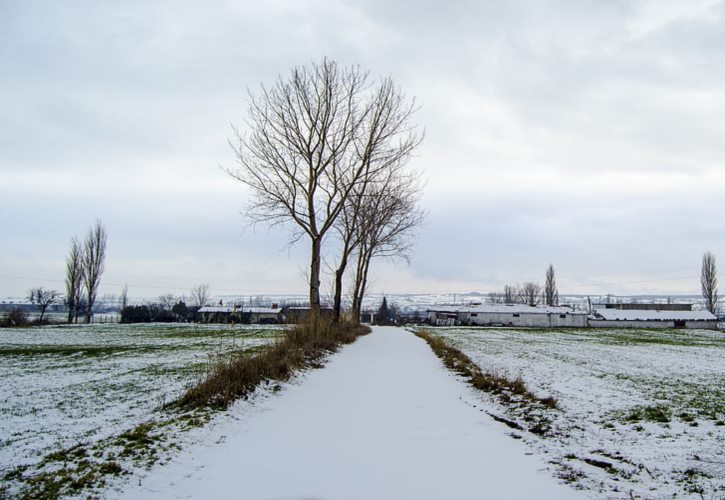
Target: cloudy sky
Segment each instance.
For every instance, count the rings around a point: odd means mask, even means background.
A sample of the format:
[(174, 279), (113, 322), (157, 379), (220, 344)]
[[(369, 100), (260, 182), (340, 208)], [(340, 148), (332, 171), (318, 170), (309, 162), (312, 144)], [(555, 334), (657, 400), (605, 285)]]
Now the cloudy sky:
[(542, 281), (547, 264), (555, 264), (561, 294), (697, 293), (700, 259), (706, 249), (725, 259), (725, 3), (699, 0), (523, 1), (298, 1), (133, 2), (0, 0), (0, 297), (22, 296), (30, 286), (61, 287), (71, 235), (83, 236), (96, 219), (102, 219), (110, 237), (101, 293), (117, 293), (126, 282), (131, 296), (153, 297), (168, 292), (183, 293), (196, 283), (209, 283), (213, 293), (243, 295), (305, 291), (306, 246), (286, 247), (287, 232), (245, 229), (243, 212), (248, 193), (221, 170), (234, 166), (234, 156), (227, 143), (233, 124), (244, 128), (246, 91), (324, 56), (368, 69), (373, 77), (389, 75), (422, 106), (415, 119), (427, 136), (410, 165), (425, 172), (427, 183), (423, 204), (430, 214), (409, 264), (381, 261), (375, 269), (371, 292), (484, 292), (517, 282)]

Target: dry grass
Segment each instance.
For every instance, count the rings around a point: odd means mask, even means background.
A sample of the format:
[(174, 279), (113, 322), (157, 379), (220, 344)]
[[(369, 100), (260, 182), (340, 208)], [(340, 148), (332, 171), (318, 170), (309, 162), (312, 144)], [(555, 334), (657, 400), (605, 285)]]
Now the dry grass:
[(415, 334), (426, 341), (438, 357), (442, 360), (446, 367), (467, 378), (469, 383), (480, 390), (498, 395), (503, 401), (509, 401), (512, 395), (518, 396), (522, 399), (555, 410), (558, 406), (556, 399), (552, 397), (540, 397), (529, 391), (521, 377), (511, 380), (502, 375), (483, 372), (468, 356), (458, 349), (448, 345), (442, 339), (423, 331), (419, 331)]
[(347, 323), (336, 324), (322, 318), (316, 325), (308, 324), (300, 324), (289, 330), (282, 339), (253, 354), (242, 354), (237, 358), (217, 364), (202, 381), (190, 389), (177, 401), (171, 405), (188, 408), (201, 407), (225, 408), (238, 398), (246, 397), (262, 382), (268, 380), (287, 381), (295, 371), (306, 368), (321, 366), (320, 362), (326, 355), (338, 349), (342, 344), (351, 343), (359, 336), (370, 332), (369, 327)]

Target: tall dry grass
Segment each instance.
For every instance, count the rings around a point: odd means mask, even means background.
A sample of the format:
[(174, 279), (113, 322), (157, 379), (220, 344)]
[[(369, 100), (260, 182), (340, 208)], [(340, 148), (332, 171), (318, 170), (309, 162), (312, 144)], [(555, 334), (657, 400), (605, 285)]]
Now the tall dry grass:
[(281, 381), (288, 380), (297, 370), (314, 367), (320, 367), (323, 358), (344, 344), (351, 343), (359, 336), (371, 332), (368, 327), (350, 323), (334, 323), (330, 320), (323, 318), (317, 321), (300, 324), (287, 331), (282, 339), (252, 354), (242, 354), (230, 360), (224, 360), (213, 366), (206, 377), (197, 384), (189, 389), (172, 405), (187, 408), (202, 407), (225, 408), (237, 399), (248, 396), (262, 381), (273, 380)]

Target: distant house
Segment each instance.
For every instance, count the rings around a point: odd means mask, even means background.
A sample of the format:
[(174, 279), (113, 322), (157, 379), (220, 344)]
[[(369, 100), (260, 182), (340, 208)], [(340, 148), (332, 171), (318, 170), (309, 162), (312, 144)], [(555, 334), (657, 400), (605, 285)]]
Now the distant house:
[(646, 328), (688, 328), (717, 329), (717, 317), (708, 311), (704, 310), (692, 310), (692, 304), (603, 304), (594, 306), (589, 322), (592, 327)]
[(428, 310), (428, 317), (429, 323), (437, 325), (465, 325), (488, 326), (533, 327), (542, 328), (565, 327), (587, 327), (587, 313), (583, 311), (576, 311), (567, 306), (533, 306), (518, 304), (494, 304), (492, 305), (450, 306)]
[(283, 320), (281, 308), (272, 306), (268, 308), (260, 307), (253, 307), (245, 309), (244, 312), (249, 314), (250, 322), (256, 324), (272, 324), (281, 323)]

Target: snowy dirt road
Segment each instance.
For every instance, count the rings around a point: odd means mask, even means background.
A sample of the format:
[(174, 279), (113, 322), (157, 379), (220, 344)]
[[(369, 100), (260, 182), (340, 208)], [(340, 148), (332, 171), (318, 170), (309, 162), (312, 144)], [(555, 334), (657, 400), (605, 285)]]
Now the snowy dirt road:
[(323, 369), (308, 372), (299, 383), (287, 385), (281, 394), (255, 403), (255, 411), (246, 411), (242, 402), (231, 409), (228, 419), (202, 431), (200, 441), (186, 448), (168, 464), (151, 470), (145, 477), (136, 477), (104, 495), (127, 499), (231, 498), (238, 499), (527, 499), (551, 499), (582, 498), (583, 494), (557, 482), (540, 458), (527, 454), (526, 446), (506, 435), (508, 429), (472, 405), (471, 389), (447, 371), (423, 341), (404, 329), (374, 326), (373, 332), (338, 352)]

